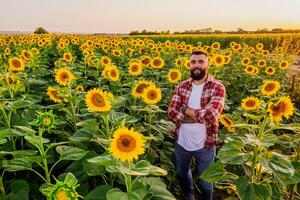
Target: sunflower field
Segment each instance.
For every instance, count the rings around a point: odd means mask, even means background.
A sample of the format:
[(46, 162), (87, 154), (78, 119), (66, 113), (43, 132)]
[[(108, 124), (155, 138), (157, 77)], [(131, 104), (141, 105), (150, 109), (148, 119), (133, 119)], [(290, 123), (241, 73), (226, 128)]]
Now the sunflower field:
[(94, 200), (114, 200), (118, 199), (139, 200), (159, 200), (176, 199), (180, 193), (173, 157), (174, 141), (170, 134), (173, 124), (167, 116), (166, 112), (175, 88), (180, 82), (189, 78), (189, 58), (192, 51), (197, 49), (208, 52), (210, 66), (208, 72), (226, 86), (226, 101), (224, 110), (220, 118), (219, 143), (215, 162), (200, 177), (215, 184), (215, 199), (241, 200), (300, 199), (300, 119), (299, 102), (294, 99), (291, 91), (300, 90), (287, 78), (289, 70), (300, 54), (300, 34), (225, 35), (203, 36), (143, 36), (54, 34), (26, 34), (22, 35), (0, 35), (0, 200), (43, 200), (75, 200), (79, 199)]

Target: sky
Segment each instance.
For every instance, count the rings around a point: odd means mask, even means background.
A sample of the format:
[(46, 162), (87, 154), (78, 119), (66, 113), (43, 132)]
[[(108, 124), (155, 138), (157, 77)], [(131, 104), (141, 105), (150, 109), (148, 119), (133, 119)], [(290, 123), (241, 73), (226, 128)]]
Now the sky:
[(172, 32), (177, 31), (194, 30), (206, 28), (225, 31), (236, 30), (240, 28), (247, 30), (255, 30), (265, 28), (269, 28), (300, 29), (300, 0), (0, 0), (1, 5), (0, 18), (0, 31), (34, 31), (35, 28), (41, 26), (50, 32), (89, 33), (128, 33), (135, 30), (141, 31), (145, 29), (149, 31), (164, 31), (169, 30)]

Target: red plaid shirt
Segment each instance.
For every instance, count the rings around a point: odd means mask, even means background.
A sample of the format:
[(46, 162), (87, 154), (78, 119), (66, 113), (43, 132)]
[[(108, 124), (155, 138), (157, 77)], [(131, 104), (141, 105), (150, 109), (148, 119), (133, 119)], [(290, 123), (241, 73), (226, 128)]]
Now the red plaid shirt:
[[(202, 123), (205, 125), (207, 132), (205, 144), (205, 147), (211, 147), (218, 143), (218, 119), (223, 109), (225, 101), (225, 97), (226, 91), (224, 85), (210, 76), (208, 75), (205, 83), (200, 101), (201, 109), (195, 109), (195, 115), (198, 123)], [(181, 111), (182, 106), (187, 106), (189, 97), (191, 93), (192, 87), (192, 80), (191, 78), (179, 84), (174, 91), (174, 94), (168, 108), (168, 116), (175, 124), (171, 134), (177, 141), (178, 138), (179, 128), (185, 116)]]

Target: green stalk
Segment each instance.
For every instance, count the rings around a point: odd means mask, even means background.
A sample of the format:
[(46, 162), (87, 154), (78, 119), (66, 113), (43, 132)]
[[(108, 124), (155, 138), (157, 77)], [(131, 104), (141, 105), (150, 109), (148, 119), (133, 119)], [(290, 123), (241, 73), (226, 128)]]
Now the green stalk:
[(50, 174), (48, 169), (47, 156), (46, 156), (43, 144), (42, 138), (43, 130), (41, 129), (39, 129), (39, 138), (40, 142), (39, 144), (40, 148), (40, 152), (42, 157), (43, 164), (46, 177), (46, 181), (49, 183), (51, 183)]
[(5, 195), (5, 189), (3, 183), (3, 178), (5, 171), (4, 169), (3, 171), (0, 178), (0, 189), (1, 193)]

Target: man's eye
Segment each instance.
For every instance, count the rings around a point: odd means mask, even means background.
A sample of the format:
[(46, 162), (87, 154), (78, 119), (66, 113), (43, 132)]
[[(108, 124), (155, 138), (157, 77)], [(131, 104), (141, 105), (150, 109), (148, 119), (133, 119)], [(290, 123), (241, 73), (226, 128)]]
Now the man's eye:
[(197, 61), (193, 60), (192, 59), (191, 64), (195, 64), (196, 62)]

